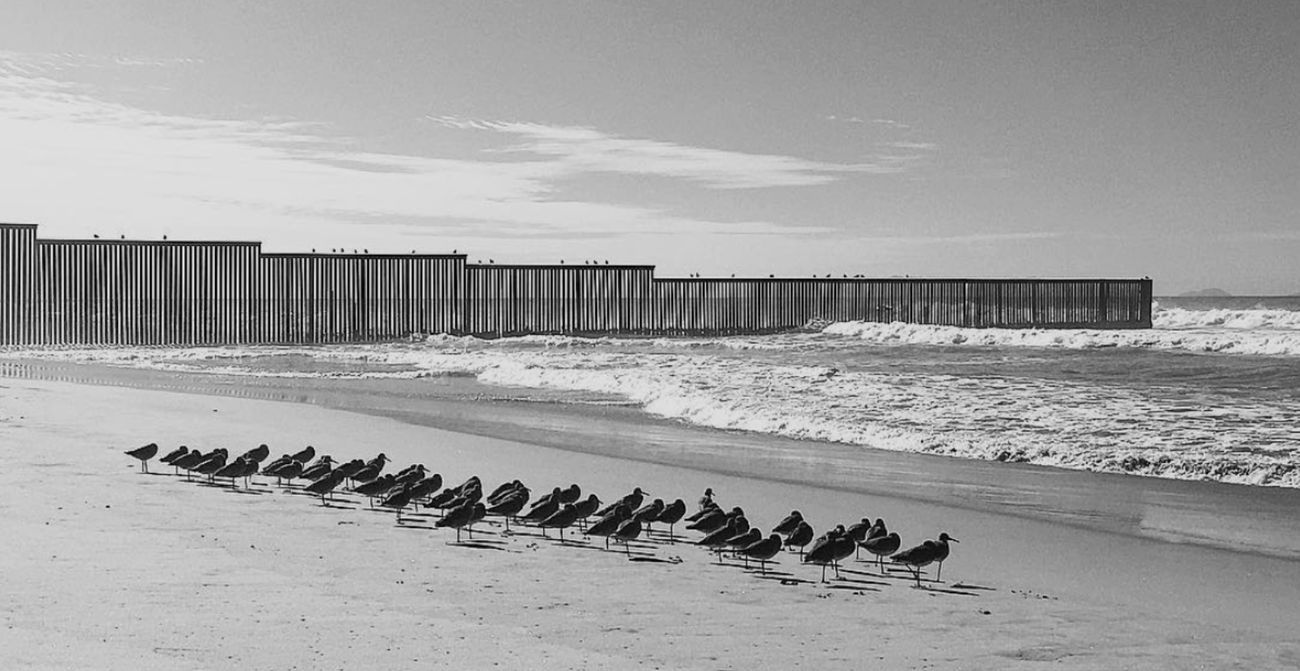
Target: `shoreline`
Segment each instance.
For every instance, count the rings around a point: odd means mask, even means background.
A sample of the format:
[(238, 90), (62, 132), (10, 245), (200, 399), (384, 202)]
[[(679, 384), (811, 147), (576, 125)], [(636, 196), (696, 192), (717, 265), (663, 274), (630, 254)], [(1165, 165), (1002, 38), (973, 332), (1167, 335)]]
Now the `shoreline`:
[[(1300, 489), (1091, 471), (1028, 463), (1005, 463), (938, 454), (884, 450), (706, 427), (650, 415), (627, 403), (594, 404), (565, 402), (567, 394), (530, 388), (493, 387), (459, 376), (408, 379), (286, 378), (172, 371), (32, 359), (0, 361), (0, 378), (41, 379), (308, 404), (375, 415), (476, 436), (522, 441), (571, 452), (617, 457), (643, 463), (676, 466), (731, 476), (984, 511), (1134, 538), (1195, 545), (1234, 553), (1300, 562), (1300, 520), (1292, 512), (1300, 508)], [(1253, 534), (1224, 534), (1244, 524)], [(606, 440), (612, 435), (625, 437), (619, 441)]]
[[(24, 452), (0, 477), (0, 501), (19, 541), (0, 551), (15, 598), (0, 635), (0, 655), (13, 665), (61, 668), (78, 665), (30, 641), (79, 640), (91, 630), (107, 630), (114, 606), (143, 600), (159, 613), (119, 625), (152, 646), (156, 662), (143, 668), (283, 667), (265, 643), (227, 663), (221, 648), (200, 653), (157, 652), (159, 635), (181, 636), (177, 628), (204, 627), (225, 639), (241, 634), (251, 613), (274, 638), (307, 628), (335, 663), (366, 652), (387, 668), (425, 664), (399, 661), (394, 650), (422, 646), (419, 660), (430, 652), (420, 632), (456, 631), (464, 639), (435, 638), (456, 661), (522, 663), (541, 655), (541, 668), (630, 666), (633, 661), (666, 668), (746, 668), (879, 658), (902, 667), (987, 668), (1030, 659), (1086, 668), (1176, 667), (1250, 660), (1258, 669), (1300, 661), (1289, 627), (1295, 615), (1294, 585), (1249, 568), (1251, 557), (1197, 548), (1170, 558), (1171, 544), (1072, 529), (999, 514), (744, 478), (461, 434), (370, 415), (298, 403), (8, 378), (0, 381), (5, 410), (0, 425), (4, 440), (45, 446)], [(474, 471), (488, 487), (511, 476), (526, 478), (535, 491), (574, 480), (605, 498), (639, 484), (658, 496), (687, 498), (712, 485), (724, 505), (743, 504), (755, 524), (767, 528), (795, 504), (820, 528), (858, 512), (884, 516), (909, 540), (945, 529), (961, 540), (943, 574), (949, 586), (979, 586), (967, 595), (911, 589), (903, 582), (784, 586), (712, 564), (712, 556), (685, 545), (654, 547), (657, 557), (680, 556), (684, 563), (639, 565), (613, 553), (587, 552), (524, 536), (507, 539), (507, 552), (476, 552), (445, 546), (441, 532), (394, 531), (391, 514), (324, 510), (299, 496), (238, 496), (168, 476), (145, 477), (121, 451), (148, 436), (161, 444), (228, 445), (233, 453), (268, 441), (274, 455), (311, 441), (343, 458), (366, 457), (382, 447), (400, 467), (419, 458), (455, 484)], [(1141, 567), (1167, 560), (1163, 582), (1141, 585), (1125, 598), (1098, 588), (1118, 577), (1149, 579)], [(378, 607), (395, 632), (373, 643), (346, 638)], [(110, 633), (91, 668), (124, 668), (138, 647), (115, 648)], [(1253, 595), (1234, 594), (1231, 581), (1205, 583), (1207, 566), (1270, 588)], [(185, 595), (214, 590), (220, 601), (205, 602), (231, 620), (208, 621)], [(816, 581), (817, 570), (782, 557), (785, 571)], [(496, 657), (494, 641), (515, 642), (526, 657)], [(1103, 538), (1110, 563), (1093, 563), (1087, 547)], [(545, 603), (562, 603), (559, 621), (531, 613)], [(329, 635), (358, 644), (355, 650), (323, 642)], [(98, 632), (73, 650), (99, 649)], [(84, 580), (108, 577), (87, 597)], [(72, 552), (86, 557), (74, 563), (49, 560)], [(112, 599), (91, 599), (103, 590), (115, 591)], [(193, 665), (167, 663), (194, 654)], [(427, 589), (404, 584), (419, 575)], [(172, 574), (189, 577), (169, 588)]]

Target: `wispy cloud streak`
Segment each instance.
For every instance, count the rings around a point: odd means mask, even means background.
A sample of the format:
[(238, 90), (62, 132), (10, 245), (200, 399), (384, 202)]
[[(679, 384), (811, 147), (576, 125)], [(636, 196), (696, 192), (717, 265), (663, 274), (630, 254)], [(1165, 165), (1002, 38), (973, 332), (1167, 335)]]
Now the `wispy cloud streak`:
[[(460, 233), (473, 221), (485, 235), (587, 236), (615, 232), (630, 234), (803, 234), (820, 230), (763, 221), (723, 221), (700, 219), (629, 204), (589, 202), (564, 197), (560, 185), (579, 171), (580, 161), (536, 150), (536, 161), (467, 160), (403, 154), (350, 151), (348, 139), (329, 134), (327, 127), (310, 123), (213, 119), (163, 114), (104, 100), (87, 87), (56, 78), (60, 58), (40, 57), (25, 65), (8, 53), (0, 61), (0, 178), (5, 192), (6, 219), (99, 227), (91, 230), (182, 230), (189, 225), (273, 238), (328, 226), (342, 232), (344, 222), (391, 222), (394, 227), (437, 231), (444, 222)], [(518, 127), (516, 132), (550, 142), (565, 142), (565, 134), (554, 129)], [(593, 137), (575, 131), (571, 141), (589, 142)], [(686, 160), (669, 152), (669, 162)]]
[(895, 174), (906, 170), (906, 163), (894, 157), (875, 157), (870, 161), (846, 164), (817, 161), (782, 155), (747, 153), (686, 145), (650, 139), (626, 138), (590, 128), (519, 122), (467, 119), (432, 115), (426, 119), (448, 128), (494, 132), (521, 139), (522, 143), (509, 146), (500, 151), (554, 157), (571, 173), (602, 172), (681, 179), (713, 188), (736, 189), (812, 186), (839, 181), (852, 174)]

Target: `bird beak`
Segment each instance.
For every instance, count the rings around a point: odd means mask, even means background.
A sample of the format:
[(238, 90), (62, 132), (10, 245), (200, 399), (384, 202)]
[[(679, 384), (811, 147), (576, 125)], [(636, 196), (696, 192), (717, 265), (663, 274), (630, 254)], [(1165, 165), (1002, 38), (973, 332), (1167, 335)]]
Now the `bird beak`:
[(957, 539), (949, 537), (948, 540), (951, 542), (961, 542), (957, 540)]

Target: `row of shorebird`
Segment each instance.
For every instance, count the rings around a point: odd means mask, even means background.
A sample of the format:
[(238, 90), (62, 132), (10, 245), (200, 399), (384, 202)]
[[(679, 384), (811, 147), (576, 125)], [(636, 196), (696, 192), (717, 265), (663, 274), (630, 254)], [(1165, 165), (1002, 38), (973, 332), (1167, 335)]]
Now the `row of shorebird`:
[[(369, 499), (370, 505), (395, 510), (399, 525), (407, 507), (437, 509), (441, 514), (435, 526), (455, 529), (460, 543), (462, 528), (473, 538), (473, 525), (490, 515), (501, 517), (508, 532), (512, 521), (546, 530), (555, 528), (563, 542), (565, 529), (577, 526), (584, 535), (604, 537), (607, 550), (611, 540), (622, 543), (630, 557), (629, 542), (651, 532), (651, 524), (667, 525), (669, 542), (675, 542), (674, 527), (680, 522), (705, 535), (694, 543), (717, 553), (719, 563), (727, 551), (746, 563), (754, 559), (765, 576), (767, 563), (783, 550), (798, 551), (803, 562), (821, 565), (823, 583), (828, 565), (839, 575), (839, 562), (864, 550), (873, 556), (882, 576), (886, 571), (884, 559), (907, 568), (920, 587), (922, 568), (937, 564), (936, 582), (941, 579), (942, 564), (949, 554), (949, 542), (958, 542), (946, 534), (901, 551), (901, 536), (888, 530), (883, 519), (864, 519), (849, 526), (839, 525), (818, 537), (798, 510), (792, 511), (766, 535), (751, 526), (740, 506), (725, 510), (713, 500), (713, 489), (706, 489), (696, 512), (688, 516), (686, 503), (680, 498), (666, 504), (661, 498), (645, 503), (646, 492), (638, 488), (606, 506), (594, 493), (584, 498), (578, 484), (558, 488), (532, 501), (530, 489), (518, 480), (504, 483), (485, 495), (477, 475), (454, 487), (444, 487), (442, 476), (416, 464), (395, 473), (383, 473), (390, 460), (383, 453), (368, 461), (357, 459), (340, 464), (328, 455), (317, 457), (313, 446), (262, 464), (271, 455), (268, 446), (261, 445), (231, 460), (223, 447), (205, 453), (182, 446), (158, 459), (174, 467), (177, 476), (184, 469), (187, 478), (206, 476), (209, 482), (228, 479), (234, 488), (241, 479), (247, 487), (254, 475), (276, 478), (283, 485), (299, 479), (308, 482), (301, 490), (320, 497), (325, 505), (340, 487)], [(125, 452), (140, 461), (143, 473), (160, 449), (153, 443)]]

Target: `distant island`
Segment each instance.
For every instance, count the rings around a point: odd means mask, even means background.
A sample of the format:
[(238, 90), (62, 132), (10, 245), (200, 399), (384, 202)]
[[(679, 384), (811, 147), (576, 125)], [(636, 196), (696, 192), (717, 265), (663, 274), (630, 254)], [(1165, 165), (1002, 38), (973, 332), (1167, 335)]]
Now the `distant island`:
[(1186, 292), (1179, 294), (1179, 297), (1230, 297), (1233, 295), (1228, 292), (1217, 288), (1209, 288), (1200, 290)]

